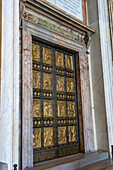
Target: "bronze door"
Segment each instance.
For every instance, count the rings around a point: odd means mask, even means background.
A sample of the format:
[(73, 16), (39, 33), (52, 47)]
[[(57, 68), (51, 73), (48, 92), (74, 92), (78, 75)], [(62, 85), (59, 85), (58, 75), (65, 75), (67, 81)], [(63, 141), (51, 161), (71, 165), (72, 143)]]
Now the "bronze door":
[(79, 152), (79, 145), (78, 122), (77, 102), (76, 87), (76, 83), (75, 60), (75, 56), (72, 54), (65, 51), (54, 48), (34, 41), (32, 45), (32, 51), (33, 57), (32, 62), (33, 66), (32, 70), (33, 76), (33, 159), (35, 164), (39, 162), (56, 158), (69, 155), (74, 154)]

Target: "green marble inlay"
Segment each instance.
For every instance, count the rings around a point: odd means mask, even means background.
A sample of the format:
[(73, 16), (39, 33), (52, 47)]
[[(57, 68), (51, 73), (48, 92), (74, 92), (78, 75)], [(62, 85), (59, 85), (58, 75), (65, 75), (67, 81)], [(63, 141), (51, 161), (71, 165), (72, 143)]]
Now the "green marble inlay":
[(50, 23), (35, 16), (33, 16), (33, 22), (37, 24), (39, 24), (51, 29), (52, 30), (53, 30), (67, 36), (72, 38), (76, 40), (79, 40), (79, 35), (77, 35), (70, 33), (70, 32), (60, 28)]

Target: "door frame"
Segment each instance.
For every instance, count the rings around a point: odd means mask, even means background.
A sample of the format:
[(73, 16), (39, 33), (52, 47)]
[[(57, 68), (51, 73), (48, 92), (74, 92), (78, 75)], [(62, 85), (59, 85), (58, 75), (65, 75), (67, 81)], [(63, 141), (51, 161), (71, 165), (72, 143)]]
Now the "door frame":
[(33, 19), (31, 22), (32, 15), (27, 12), (28, 13), (25, 12), (24, 18), (22, 22), (23, 29), (22, 30), (22, 169), (26, 168), (27, 167), (33, 167), (33, 124), (32, 105), (33, 101), (32, 86), (32, 39), (36, 39), (43, 42), (44, 43), (49, 43), (49, 45), (53, 44), (57, 47), (59, 47), (65, 50), (65, 49), (73, 53), (75, 53), (76, 58), (76, 62), (77, 84), (77, 88), (78, 108), (79, 126), (80, 144), (80, 148), (81, 152), (85, 152), (94, 151), (95, 149), (94, 142), (94, 138), (93, 119), (91, 111), (90, 89), (89, 82), (88, 60), (88, 57), (86, 53), (86, 44), (80, 40), (76, 40), (70, 37), (63, 35), (56, 31), (54, 31), (40, 24), (33, 23)]

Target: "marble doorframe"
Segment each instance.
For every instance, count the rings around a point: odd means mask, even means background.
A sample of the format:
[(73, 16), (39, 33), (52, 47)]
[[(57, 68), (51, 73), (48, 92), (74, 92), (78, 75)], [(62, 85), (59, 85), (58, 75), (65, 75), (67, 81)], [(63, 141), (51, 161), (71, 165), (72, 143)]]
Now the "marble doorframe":
[[(0, 12), (0, 113), (1, 111), (1, 36), (2, 30), (1, 32), (2, 28), (2, 10)], [(2, 9), (2, 0), (0, 2), (0, 8)]]
[(61, 48), (70, 50), (70, 51), (75, 53), (76, 54), (77, 70), (77, 76), (79, 80), (77, 83), (77, 85), (79, 93), (78, 95), (79, 99), (78, 104), (78, 111), (80, 112), (79, 117), (80, 122), (84, 121), (83, 122), (83, 123), (78, 125), (81, 129), (83, 126), (83, 137), (81, 136), (79, 137), (83, 140), (81, 144), (81, 151), (90, 152), (91, 150), (91, 152), (95, 151), (94, 133), (93, 124), (93, 119), (91, 109), (90, 89), (89, 82), (88, 64), (87, 60), (86, 47), (85, 43), (81, 42), (80, 42), (69, 37), (64, 36), (57, 32), (51, 30), (41, 25), (34, 24), (30, 21), (27, 19), (23, 19), (23, 25), (22, 23), (23, 28), (22, 33), (22, 168), (31, 167), (33, 166), (33, 137), (32, 139), (33, 133), (33, 125), (32, 104), (33, 100), (32, 87), (32, 39), (34, 38), (45, 43), (49, 42), (49, 45), (54, 44), (57, 48), (60, 45)]

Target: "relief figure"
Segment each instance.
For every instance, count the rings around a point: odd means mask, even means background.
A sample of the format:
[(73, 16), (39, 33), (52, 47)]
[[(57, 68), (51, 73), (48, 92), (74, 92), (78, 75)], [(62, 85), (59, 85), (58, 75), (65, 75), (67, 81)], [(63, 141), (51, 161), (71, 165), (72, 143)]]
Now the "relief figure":
[(50, 64), (51, 64), (51, 49), (43, 47), (42, 51), (43, 49), (43, 55), (42, 53), (43, 57), (43, 63)]
[(37, 148), (41, 147), (41, 129), (39, 128), (34, 128), (33, 131), (33, 148)]
[(65, 55), (66, 65), (66, 69), (71, 69), (72, 70), (73, 69), (72, 60), (72, 56), (68, 55)]
[(66, 142), (66, 127), (58, 127), (58, 144), (65, 144)]
[(65, 117), (65, 102), (63, 101), (57, 101), (57, 113), (58, 117)]
[(32, 50), (33, 60), (36, 61), (40, 62), (40, 49), (39, 45), (35, 44), (32, 44)]
[(69, 142), (76, 142), (76, 131), (75, 126), (70, 126), (68, 127), (69, 135)]
[(38, 99), (33, 99), (33, 117), (40, 117), (40, 100)]
[(51, 127), (47, 128), (44, 128), (44, 147), (53, 145), (53, 128)]
[(43, 89), (47, 90), (51, 90), (52, 89), (51, 85), (52, 87), (52, 83), (51, 80), (52, 82), (51, 78), (51, 74), (43, 73)]
[(52, 117), (52, 101), (46, 100), (44, 100), (43, 108), (44, 116), (45, 117)]
[(71, 78), (66, 78), (66, 80), (67, 92), (73, 92), (73, 79)]
[(63, 53), (59, 52), (56, 51), (56, 66), (63, 67)]
[(67, 102), (67, 108), (68, 116), (71, 117), (75, 117), (75, 111), (74, 102)]
[(38, 71), (33, 70), (33, 88), (38, 88), (39, 90), (40, 86), (40, 72)]
[(57, 91), (64, 91), (64, 77), (58, 76), (56, 76), (56, 85)]

